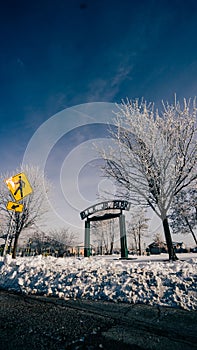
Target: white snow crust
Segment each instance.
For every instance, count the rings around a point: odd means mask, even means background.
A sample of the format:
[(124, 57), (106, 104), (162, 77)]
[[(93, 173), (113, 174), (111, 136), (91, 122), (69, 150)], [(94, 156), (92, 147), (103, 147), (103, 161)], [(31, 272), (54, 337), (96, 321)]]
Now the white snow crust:
[(181, 260), (174, 262), (170, 262), (167, 255), (147, 257), (133, 257), (129, 260), (120, 259), (114, 256), (109, 257), (99, 256), (87, 258), (75, 257), (57, 258), (49, 256), (45, 257), (41, 256), (27, 257), (12, 259), (10, 255), (0, 258), (0, 288), (25, 294), (30, 294), (50, 296), (66, 299), (84, 299), (131, 303), (141, 303), (151, 305), (156, 305), (193, 310), (197, 309), (197, 253), (191, 253), (186, 255), (181, 254), (179, 257)]

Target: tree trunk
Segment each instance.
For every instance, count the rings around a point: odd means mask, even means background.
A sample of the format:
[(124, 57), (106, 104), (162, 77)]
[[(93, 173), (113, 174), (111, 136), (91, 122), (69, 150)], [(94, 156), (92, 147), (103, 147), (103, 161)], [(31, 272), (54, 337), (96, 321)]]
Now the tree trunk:
[(175, 253), (172, 241), (170, 230), (168, 222), (168, 219), (165, 217), (163, 221), (163, 227), (166, 240), (167, 248), (168, 248), (169, 260), (175, 261), (179, 259), (178, 258)]
[(16, 259), (16, 250), (18, 245), (18, 241), (20, 232), (18, 234), (18, 231), (15, 235), (14, 244), (13, 248), (12, 257), (14, 259)]
[(9, 246), (8, 244), (8, 248), (7, 251), (8, 249), (8, 254), (11, 254), (12, 248), (13, 235), (10, 239)]
[(16, 212), (15, 213), (15, 234), (14, 245), (13, 249), (12, 258), (15, 259), (16, 257), (16, 251), (17, 249), (19, 236), (22, 231), (23, 227), (24, 227), (24, 223), (25, 217), (24, 212), (21, 216), (20, 213)]
[(135, 230), (133, 230), (134, 236), (134, 241), (136, 253), (138, 254), (138, 246), (136, 234)]
[(111, 241), (110, 248), (110, 255), (114, 254), (113, 253), (113, 249), (114, 243), (115, 242)]
[(185, 217), (185, 220), (188, 226), (193, 237), (196, 244), (197, 246), (197, 240), (195, 236), (194, 232), (191, 226), (187, 217)]
[(139, 251), (139, 255), (140, 257), (142, 253), (141, 250), (141, 236), (140, 227), (139, 230), (138, 240), (139, 246), (138, 244)]

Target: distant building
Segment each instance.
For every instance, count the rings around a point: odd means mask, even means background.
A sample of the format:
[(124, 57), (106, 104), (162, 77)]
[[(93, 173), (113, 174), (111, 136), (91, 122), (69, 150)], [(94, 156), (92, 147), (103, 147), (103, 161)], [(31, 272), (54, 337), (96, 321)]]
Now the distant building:
[(175, 250), (176, 253), (184, 253), (188, 252), (188, 250), (183, 242), (173, 242), (173, 246)]
[(147, 253), (148, 252), (150, 252), (150, 254), (157, 254), (166, 253), (167, 251), (167, 247), (166, 243), (162, 242), (152, 242), (152, 243), (148, 245)]
[[(149, 244), (147, 249), (145, 250), (148, 252), (150, 252), (150, 254), (156, 254), (167, 253), (167, 244), (164, 242), (154, 242), (150, 244)], [(189, 251), (186, 248), (185, 244), (182, 242), (173, 242), (173, 246), (174, 248), (176, 253), (183, 253)]]

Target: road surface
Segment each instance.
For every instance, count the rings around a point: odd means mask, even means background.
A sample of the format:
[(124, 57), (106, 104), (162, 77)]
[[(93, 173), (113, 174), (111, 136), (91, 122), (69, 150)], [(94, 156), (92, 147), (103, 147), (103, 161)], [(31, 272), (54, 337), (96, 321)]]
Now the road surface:
[(124, 349), (136, 349), (185, 350), (197, 349), (197, 313), (194, 311), (187, 311), (168, 308), (152, 307), (144, 305), (135, 305), (116, 303), (92, 301), (63, 300), (54, 298), (44, 297), (26, 296), (0, 290), (0, 350), (25, 350), (29, 349), (44, 350), (83, 349)]

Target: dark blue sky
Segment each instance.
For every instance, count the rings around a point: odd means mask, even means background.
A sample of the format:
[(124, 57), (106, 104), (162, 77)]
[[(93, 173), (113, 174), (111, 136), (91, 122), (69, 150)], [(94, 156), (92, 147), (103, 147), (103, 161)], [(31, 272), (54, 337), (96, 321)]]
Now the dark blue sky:
[[(175, 92), (178, 99), (193, 97), (197, 95), (197, 4), (196, 0), (120, 0), (36, 0), (32, 1), (22, 0), (7, 0), (0, 3), (0, 120), (1, 160), (0, 165), (1, 173), (7, 170), (14, 171), (20, 164), (30, 139), (35, 133), (38, 127), (59, 111), (81, 104), (92, 102), (118, 102), (127, 97), (131, 99), (144, 97), (148, 101), (155, 102), (157, 106), (162, 99), (172, 101)], [(78, 128), (75, 135), (68, 136), (54, 148), (47, 166), (50, 175), (50, 170), (54, 169), (55, 162), (62, 162), (64, 150), (66, 155), (77, 143), (84, 142), (86, 131), (89, 139), (96, 137), (102, 137), (102, 127), (99, 136), (97, 127), (95, 130), (82, 128), (80, 133)], [(69, 146), (66, 151), (66, 141)], [(58, 149), (62, 144), (64, 148)], [(83, 168), (80, 173), (85, 173)]]
[(143, 97), (148, 100), (157, 102), (163, 99), (171, 100), (175, 91), (179, 98), (196, 96), (197, 80), (197, 4), (195, 0), (182, 1), (178, 0), (163, 1), (149, 0), (120, 0), (37, 0), (33, 1), (15, 0), (6, 0), (0, 4), (0, 78), (1, 92), (0, 97), (1, 143), (2, 153), (1, 162), (3, 169), (14, 160), (9, 148), (15, 151), (16, 166), (19, 156), (23, 152), (30, 137), (41, 123), (57, 112), (67, 107), (82, 103), (103, 101), (110, 102), (119, 102), (123, 98)]

